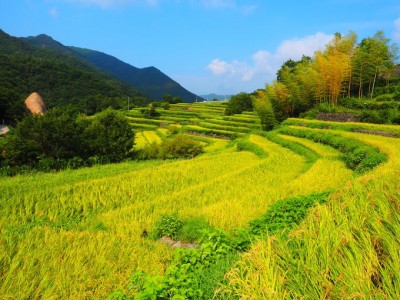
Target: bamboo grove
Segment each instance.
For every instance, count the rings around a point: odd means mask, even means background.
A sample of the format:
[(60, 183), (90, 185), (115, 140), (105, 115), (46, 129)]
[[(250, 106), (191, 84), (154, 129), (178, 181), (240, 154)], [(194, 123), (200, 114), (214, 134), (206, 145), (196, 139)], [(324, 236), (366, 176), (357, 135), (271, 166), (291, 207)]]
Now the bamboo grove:
[[(273, 109), (277, 120), (281, 121), (287, 117), (296, 116), (320, 103), (325, 103), (331, 106), (337, 106), (340, 99), (357, 98), (367, 98), (371, 99), (376, 95), (378, 89), (380, 94), (400, 93), (398, 83), (400, 78), (399, 67), (396, 63), (398, 58), (398, 49), (396, 44), (391, 44), (382, 31), (378, 31), (373, 37), (364, 38), (361, 42), (357, 44), (357, 35), (352, 32), (343, 36), (339, 33), (335, 34), (330, 43), (322, 50), (315, 52), (313, 57), (303, 56), (300, 61), (287, 60), (277, 72), (277, 80), (267, 85), (265, 89), (259, 90), (255, 97), (264, 102), (269, 102)], [(266, 107), (259, 104), (259, 110)]]

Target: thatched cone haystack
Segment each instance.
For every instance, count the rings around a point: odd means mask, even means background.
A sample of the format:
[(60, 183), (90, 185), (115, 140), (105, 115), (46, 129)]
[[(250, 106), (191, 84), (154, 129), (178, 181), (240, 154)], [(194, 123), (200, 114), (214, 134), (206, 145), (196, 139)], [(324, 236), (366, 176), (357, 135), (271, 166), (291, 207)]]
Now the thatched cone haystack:
[(43, 115), (46, 109), (45, 104), (42, 98), (37, 92), (33, 92), (25, 101), (25, 104), (27, 108), (32, 114), (36, 114)]

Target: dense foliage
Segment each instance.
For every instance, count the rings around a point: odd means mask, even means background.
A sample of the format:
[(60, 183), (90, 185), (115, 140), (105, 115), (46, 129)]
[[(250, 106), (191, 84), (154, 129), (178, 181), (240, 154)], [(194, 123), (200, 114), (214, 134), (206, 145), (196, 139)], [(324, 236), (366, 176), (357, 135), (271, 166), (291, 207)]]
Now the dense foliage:
[(117, 162), (121, 161), (128, 156), (132, 149), (134, 142), (134, 134), (131, 127), (127, 121), (124, 115), (116, 111), (111, 110), (107, 110), (97, 114), (88, 127), (84, 131), (85, 143), (90, 156), (96, 155), (105, 158), (111, 162)]
[(227, 105), (225, 113), (229, 115), (241, 113), (246, 110), (255, 110), (259, 116), (264, 130), (270, 130), (277, 124), (290, 117), (297, 117), (311, 109), (311, 113), (304, 114), (315, 118), (318, 111), (329, 109), (334, 112), (342, 110), (349, 111), (353, 110), (361, 122), (400, 124), (400, 110), (399, 106), (400, 96), (400, 65), (398, 65), (398, 48), (396, 44), (390, 44), (390, 40), (384, 36), (383, 32), (379, 31), (373, 37), (365, 38), (358, 44), (356, 33), (350, 33), (345, 36), (337, 33), (323, 51), (317, 51), (313, 57), (303, 56), (298, 62), (290, 59), (284, 63), (277, 73), (277, 80), (250, 95), (241, 93), (231, 98)]
[(163, 102), (166, 102), (170, 104), (174, 104), (181, 103), (183, 102), (181, 97), (177, 96), (174, 96), (170, 94), (165, 94), (163, 97)]
[(227, 105), (225, 112), (226, 116), (227, 115), (239, 114), (245, 111), (252, 111), (253, 109), (253, 103), (250, 95), (246, 93), (239, 93), (231, 98)]
[(376, 148), (364, 144), (356, 140), (352, 140), (344, 137), (323, 132), (300, 130), (289, 128), (283, 128), (278, 131), (285, 134), (309, 139), (319, 143), (326, 144), (341, 151), (344, 155), (340, 157), (346, 164), (347, 167), (361, 174), (369, 171), (381, 163), (386, 161), (387, 157)]
[[(208, 283), (204, 281), (204, 277), (217, 270), (212, 270), (220, 267), (222, 261), (228, 261), (235, 257), (235, 253), (248, 250), (254, 240), (266, 235), (281, 232), (286, 232), (299, 224), (307, 216), (308, 210), (316, 204), (322, 204), (326, 202), (329, 192), (316, 194), (277, 201), (269, 207), (266, 213), (258, 219), (251, 221), (248, 228), (244, 228), (228, 233), (222, 230), (201, 230), (200, 244), (197, 248), (183, 249), (178, 249), (173, 260), (163, 276), (150, 276), (138, 269), (129, 279), (128, 289), (131, 293), (125, 294), (121, 289), (111, 294), (108, 299), (207, 299), (211, 296)], [(185, 224), (174, 216), (162, 215), (155, 227), (158, 237), (165, 235), (175, 238), (177, 231)], [(136, 292), (133, 298), (129, 295)], [(216, 287), (215, 281), (212, 287)], [(228, 266), (232, 264), (228, 262)]]
[(90, 119), (80, 116), (76, 110), (55, 108), (50, 110), (44, 115), (28, 115), (22, 121), (18, 123), (14, 131), (7, 135), (5, 145), (5, 157), (4, 168), (18, 168), (24, 166), (42, 170), (61, 169), (68, 167), (75, 168), (83, 165), (104, 162), (116, 162), (121, 161), (129, 155), (133, 146), (134, 135), (125, 117), (117, 112), (109, 109), (97, 115)]
[(84, 62), (70, 55), (49, 49), (43, 49), (29, 44), (20, 39), (14, 38), (0, 30), (0, 120), (4, 119), (9, 120), (21, 119), (25, 112), (23, 102), (29, 94), (35, 91), (42, 96), (48, 108), (72, 104), (82, 112), (90, 115), (109, 107), (118, 108), (127, 107), (128, 96), (132, 105), (142, 105), (147, 102), (147, 98), (129, 85), (122, 83), (103, 73), (93, 69)]
[(265, 214), (259, 218), (250, 222), (250, 233), (257, 236), (276, 233), (278, 231), (289, 230), (300, 223), (306, 216), (309, 209), (317, 203), (322, 204), (326, 202), (329, 194), (329, 192), (319, 194), (312, 194), (307, 196), (292, 198), (284, 200), (279, 200), (270, 206)]
[(139, 159), (165, 159), (188, 158), (192, 158), (204, 152), (202, 145), (194, 139), (186, 135), (178, 134), (173, 137), (169, 139), (164, 140), (161, 144), (153, 143), (148, 144), (144, 148), (137, 151), (136, 156)]

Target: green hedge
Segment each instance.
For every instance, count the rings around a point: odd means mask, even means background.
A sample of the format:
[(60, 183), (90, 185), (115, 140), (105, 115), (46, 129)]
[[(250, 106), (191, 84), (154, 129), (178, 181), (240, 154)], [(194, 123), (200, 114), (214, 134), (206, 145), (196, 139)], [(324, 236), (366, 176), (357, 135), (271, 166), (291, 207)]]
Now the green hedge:
[(372, 147), (355, 140), (337, 135), (315, 131), (307, 130), (302, 130), (285, 127), (278, 130), (278, 132), (288, 135), (309, 139), (313, 141), (325, 144), (337, 149), (342, 152), (341, 159), (345, 162), (347, 167), (353, 170), (357, 173), (362, 174), (371, 170), (379, 164), (387, 160), (386, 154), (380, 153), (378, 148)]

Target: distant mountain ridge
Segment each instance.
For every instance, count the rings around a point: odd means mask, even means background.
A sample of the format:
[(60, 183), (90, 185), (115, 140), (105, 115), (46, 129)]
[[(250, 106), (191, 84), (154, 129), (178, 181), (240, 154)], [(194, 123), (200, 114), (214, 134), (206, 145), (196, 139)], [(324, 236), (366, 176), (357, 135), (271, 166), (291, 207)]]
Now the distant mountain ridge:
[(65, 46), (47, 35), (43, 34), (34, 37), (20, 38), (31, 44), (39, 47), (43, 49), (48, 48), (68, 56), (77, 57), (97, 69), (107, 73), (119, 80), (146, 94), (151, 100), (156, 101), (161, 100), (165, 94), (169, 94), (181, 97), (184, 102), (195, 102), (197, 96), (184, 88), (178, 83), (169, 77), (158, 69), (154, 67), (138, 68), (122, 61), (117, 58), (102, 52), (98, 51), (71, 46)]
[(233, 96), (228, 94), (224, 95), (214, 94), (216, 93), (212, 93), (210, 94), (204, 95), (200, 95), (200, 97), (201, 97), (208, 101), (217, 100), (228, 100)]
[[(63, 106), (69, 105), (86, 114), (92, 114), (111, 106), (117, 109), (125, 107), (127, 99), (131, 99), (131, 104), (144, 105), (150, 101), (143, 93), (105, 72), (95, 68), (80, 58), (71, 50), (47, 36), (43, 35), (29, 38), (16, 38), (0, 30), (0, 121), (14, 122), (22, 117), (26, 113), (23, 101), (33, 92), (37, 92), (42, 96), (48, 107)], [(51, 44), (50, 48), (46, 43)]]

